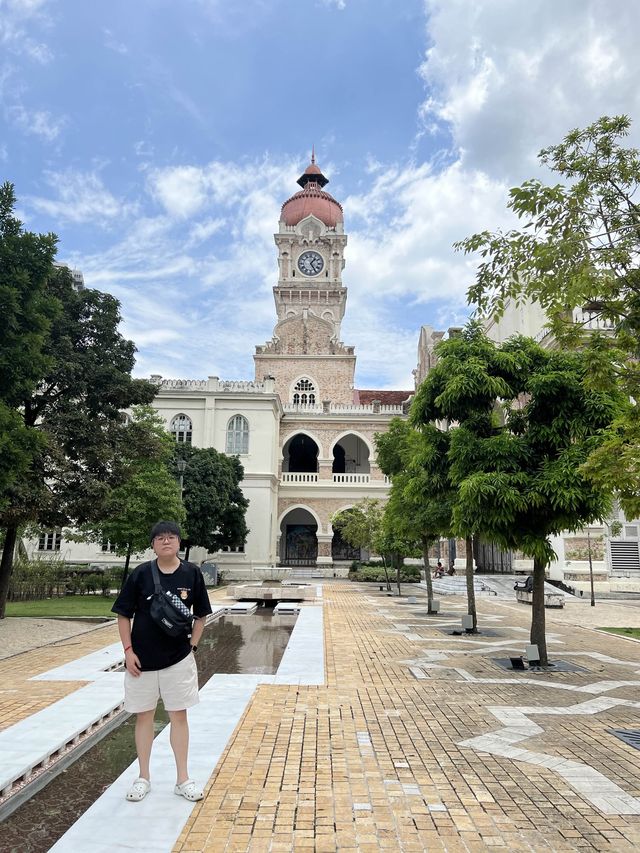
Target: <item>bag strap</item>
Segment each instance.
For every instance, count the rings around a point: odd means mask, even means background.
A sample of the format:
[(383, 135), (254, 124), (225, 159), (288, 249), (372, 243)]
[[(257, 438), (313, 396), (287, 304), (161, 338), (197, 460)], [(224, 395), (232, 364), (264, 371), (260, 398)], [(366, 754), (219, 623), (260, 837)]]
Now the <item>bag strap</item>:
[(154, 592), (157, 594), (162, 594), (162, 588), (160, 582), (159, 573), (157, 564), (157, 560), (153, 560), (151, 563), (153, 581), (154, 583)]
[[(157, 562), (157, 558), (151, 562), (152, 574), (154, 585), (154, 592), (157, 594), (163, 594), (163, 590), (160, 582), (159, 573)], [(180, 561), (179, 567), (177, 567), (176, 571), (183, 566), (183, 562), (179, 557)]]

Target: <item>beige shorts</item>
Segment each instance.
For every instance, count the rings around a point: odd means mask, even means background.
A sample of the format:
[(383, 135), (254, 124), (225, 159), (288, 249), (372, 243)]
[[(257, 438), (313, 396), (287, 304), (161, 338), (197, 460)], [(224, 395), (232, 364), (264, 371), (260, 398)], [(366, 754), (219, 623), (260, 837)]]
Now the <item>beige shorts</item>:
[(162, 698), (165, 710), (170, 711), (184, 710), (199, 703), (197, 669), (194, 655), (190, 653), (186, 658), (167, 668), (154, 671), (146, 671), (135, 677), (126, 670), (124, 680), (125, 694), (124, 709), (130, 713), (139, 713), (156, 709), (158, 698)]

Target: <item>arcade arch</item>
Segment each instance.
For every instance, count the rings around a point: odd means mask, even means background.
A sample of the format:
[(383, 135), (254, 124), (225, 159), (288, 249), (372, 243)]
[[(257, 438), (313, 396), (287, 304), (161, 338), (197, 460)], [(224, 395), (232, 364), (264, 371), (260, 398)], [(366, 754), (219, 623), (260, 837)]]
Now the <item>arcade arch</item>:
[(282, 451), (283, 456), (282, 463), (282, 472), (305, 472), (318, 473), (318, 467), (319, 445), (312, 436), (304, 432), (298, 432), (287, 440), (283, 446)]
[(371, 450), (368, 444), (362, 437), (355, 433), (346, 433), (337, 439), (332, 448), (333, 459), (332, 468), (332, 473), (336, 474), (351, 473), (358, 473), (369, 474)]
[(282, 518), (280, 524), (280, 564), (284, 566), (315, 566), (318, 554), (318, 541), (317, 536), (320, 526), (318, 517), (309, 508), (302, 506), (289, 508)]

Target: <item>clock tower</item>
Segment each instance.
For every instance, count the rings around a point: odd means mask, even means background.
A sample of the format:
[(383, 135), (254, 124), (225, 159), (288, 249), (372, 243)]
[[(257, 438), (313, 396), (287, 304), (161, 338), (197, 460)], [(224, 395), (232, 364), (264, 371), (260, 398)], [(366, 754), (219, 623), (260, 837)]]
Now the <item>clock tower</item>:
[(352, 347), (345, 347), (340, 338), (340, 329), (345, 310), (347, 292), (342, 283), (342, 271), (345, 265), (344, 252), (347, 240), (344, 230), (342, 207), (324, 188), (328, 182), (312, 156), (311, 162), (297, 182), (302, 188), (282, 205), (278, 231), (274, 236), (278, 252), (279, 275), (277, 285), (273, 288), (277, 317), (272, 340), (255, 350), (256, 380), (262, 380), (266, 374), (275, 378), (277, 391), (284, 403), (296, 402), (295, 393), (302, 387), (313, 387), (313, 402), (307, 396), (304, 400), (318, 404), (327, 400), (337, 403), (349, 404), (353, 402), (353, 383), (355, 367), (355, 356)]

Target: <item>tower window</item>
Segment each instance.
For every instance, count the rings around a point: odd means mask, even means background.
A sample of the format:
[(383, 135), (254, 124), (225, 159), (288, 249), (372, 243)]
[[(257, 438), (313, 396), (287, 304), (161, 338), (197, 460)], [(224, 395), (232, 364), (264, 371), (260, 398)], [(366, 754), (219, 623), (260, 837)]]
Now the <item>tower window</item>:
[(227, 426), (226, 443), (226, 453), (232, 455), (247, 454), (249, 442), (249, 425), (247, 419), (241, 415), (235, 415), (229, 421)]
[(190, 418), (184, 414), (177, 414), (172, 420), (170, 426), (170, 432), (173, 436), (176, 442), (191, 445), (192, 441), (192, 422)]
[(293, 402), (294, 405), (315, 405), (316, 399), (316, 390), (313, 382), (307, 378), (302, 378), (294, 385)]

